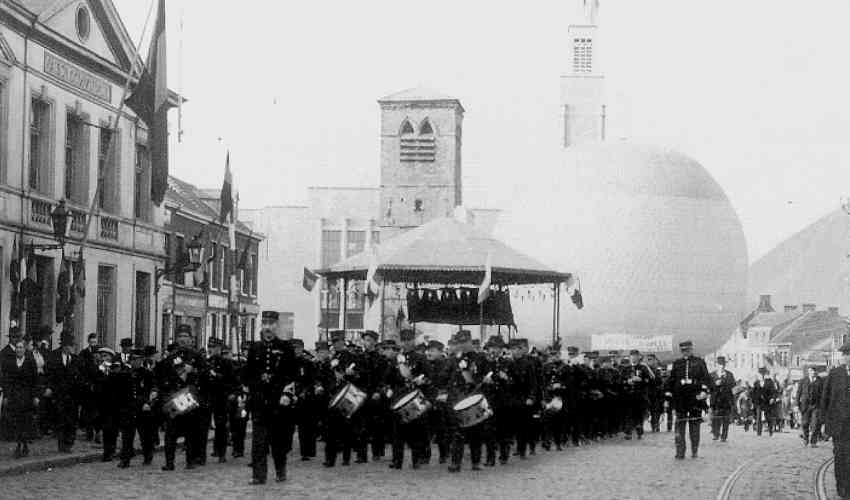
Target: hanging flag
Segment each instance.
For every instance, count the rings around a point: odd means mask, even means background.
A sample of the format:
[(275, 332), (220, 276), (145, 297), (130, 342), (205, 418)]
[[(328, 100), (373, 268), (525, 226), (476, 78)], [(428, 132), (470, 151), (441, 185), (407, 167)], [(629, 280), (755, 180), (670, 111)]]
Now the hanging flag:
[(401, 328), (403, 326), (406, 319), (405, 315), (402, 308), (400, 307), (399, 307), (396, 318), (396, 326), (397, 328)]
[(302, 286), (306, 291), (311, 292), (314, 288), (319, 278), (319, 276), (306, 267), (304, 267), (304, 273), (302, 281)]
[(55, 317), (56, 323), (63, 323), (69, 312), (72, 291), (71, 284), (71, 272), (69, 268), (69, 262), (66, 260), (62, 260), (61, 269), (57, 279), (57, 293), (55, 305)]
[(161, 205), (167, 189), (168, 175), (168, 127), (167, 114), (170, 107), (167, 82), (165, 0), (159, 0), (157, 16), (145, 67), (133, 93), (126, 103), (149, 127), (149, 141), (151, 161), (151, 199), (157, 206)]
[(479, 287), (477, 303), (481, 304), (489, 297), (492, 275), (491, 263), (492, 259), (492, 252), (488, 250), (485, 266), (485, 274), (484, 279)]
[(207, 287), (208, 281), (206, 278), (206, 272), (207, 266), (204, 264), (208, 261), (205, 258), (206, 250), (207, 252), (206, 245), (203, 245), (200, 250), (200, 261), (202, 264), (197, 266), (197, 267), (193, 272), (193, 282), (195, 286), (203, 288)]
[(230, 168), (230, 154), (228, 149), (226, 157), (225, 171), (224, 178), (220, 195), (220, 207), (219, 222), (223, 225), (228, 219), (228, 215), (232, 215), (234, 206), (233, 202), (232, 191), (233, 180)]
[(237, 269), (247, 270), (248, 261), (247, 263), (249, 247), (250, 246), (247, 242), (241, 254), (237, 264)]
[(80, 297), (85, 297), (85, 282), (86, 280), (85, 263), (82, 257), (82, 253), (81, 252), (80, 257), (75, 270), (74, 283), (74, 287), (76, 294)]
[(10, 265), (9, 276), (14, 288), (16, 289), (21, 278), (21, 259), (19, 253), (18, 238), (16, 234), (13, 244)]
[(26, 299), (30, 299), (38, 297), (40, 291), (38, 281), (36, 259), (34, 252), (30, 252), (26, 260), (26, 278), (21, 283), (21, 290), (22, 298)]
[(377, 248), (372, 245), (370, 255), (370, 260), (366, 279), (367, 295), (378, 295), (380, 288), (379, 284), (376, 280), (376, 275), (378, 267), (378, 263)]

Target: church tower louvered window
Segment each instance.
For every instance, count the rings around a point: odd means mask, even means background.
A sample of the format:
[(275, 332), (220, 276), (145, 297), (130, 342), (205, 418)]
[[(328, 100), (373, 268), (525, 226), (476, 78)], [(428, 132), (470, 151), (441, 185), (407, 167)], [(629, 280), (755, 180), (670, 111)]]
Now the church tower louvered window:
[(400, 160), (403, 162), (434, 162), (436, 150), (436, 139), (433, 128), (427, 117), (420, 125), (418, 135), (414, 130), (409, 121), (405, 120), (401, 128), (400, 147)]

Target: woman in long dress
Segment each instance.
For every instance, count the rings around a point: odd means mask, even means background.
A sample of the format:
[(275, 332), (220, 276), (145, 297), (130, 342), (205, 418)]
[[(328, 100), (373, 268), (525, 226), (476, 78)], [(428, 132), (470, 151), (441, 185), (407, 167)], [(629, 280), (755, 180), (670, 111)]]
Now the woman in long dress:
[(39, 403), (37, 389), (37, 368), (34, 359), (26, 354), (25, 342), (21, 340), (15, 344), (15, 359), (4, 364), (2, 386), (5, 392), (5, 406), (4, 411), (8, 412), (12, 435), (17, 443), (15, 458), (26, 457), (29, 453), (28, 444), (32, 437), (33, 431), (33, 423), (37, 407)]

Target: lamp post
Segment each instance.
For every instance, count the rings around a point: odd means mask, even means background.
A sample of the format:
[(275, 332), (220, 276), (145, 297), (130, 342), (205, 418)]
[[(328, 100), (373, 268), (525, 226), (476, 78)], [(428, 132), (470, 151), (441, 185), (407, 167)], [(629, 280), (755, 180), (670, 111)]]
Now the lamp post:
[(32, 251), (41, 250), (64, 250), (64, 246), (68, 235), (68, 231), (71, 219), (70, 217), (71, 213), (66, 207), (66, 203), (64, 199), (51, 211), (50, 215), (54, 239), (59, 243), (39, 244), (32, 242), (28, 245)]
[[(160, 323), (158, 316), (158, 297), (161, 286), (160, 280), (164, 276), (176, 272), (185, 272), (195, 270), (201, 263), (201, 257), (202, 245), (196, 235), (186, 247), (184, 254), (177, 257), (175, 262), (162, 268), (157, 267), (155, 270), (154, 285), (155, 301), (155, 326)], [(172, 333), (174, 329), (173, 320), (175, 316), (176, 292), (172, 286), (172, 306), (171, 310), (172, 322)], [(161, 341), (161, 347), (164, 351), (167, 345), (167, 341), (163, 334)]]

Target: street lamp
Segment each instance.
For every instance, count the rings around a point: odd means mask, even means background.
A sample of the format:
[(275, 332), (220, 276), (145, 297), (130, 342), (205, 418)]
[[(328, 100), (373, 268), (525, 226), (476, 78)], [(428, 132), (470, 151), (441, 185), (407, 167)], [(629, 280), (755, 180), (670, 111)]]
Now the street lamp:
[(58, 244), (38, 244), (31, 242), (29, 246), (33, 251), (38, 250), (63, 250), (68, 235), (68, 231), (71, 219), (71, 212), (67, 209), (65, 200), (61, 200), (57, 206), (51, 211), (50, 215), (54, 237)]
[(158, 292), (160, 286), (159, 281), (164, 275), (179, 271), (191, 271), (197, 269), (201, 262), (201, 255), (203, 246), (196, 236), (191, 242), (186, 245), (185, 254), (177, 257), (176, 262), (163, 268), (157, 268), (155, 271), (155, 292)]

